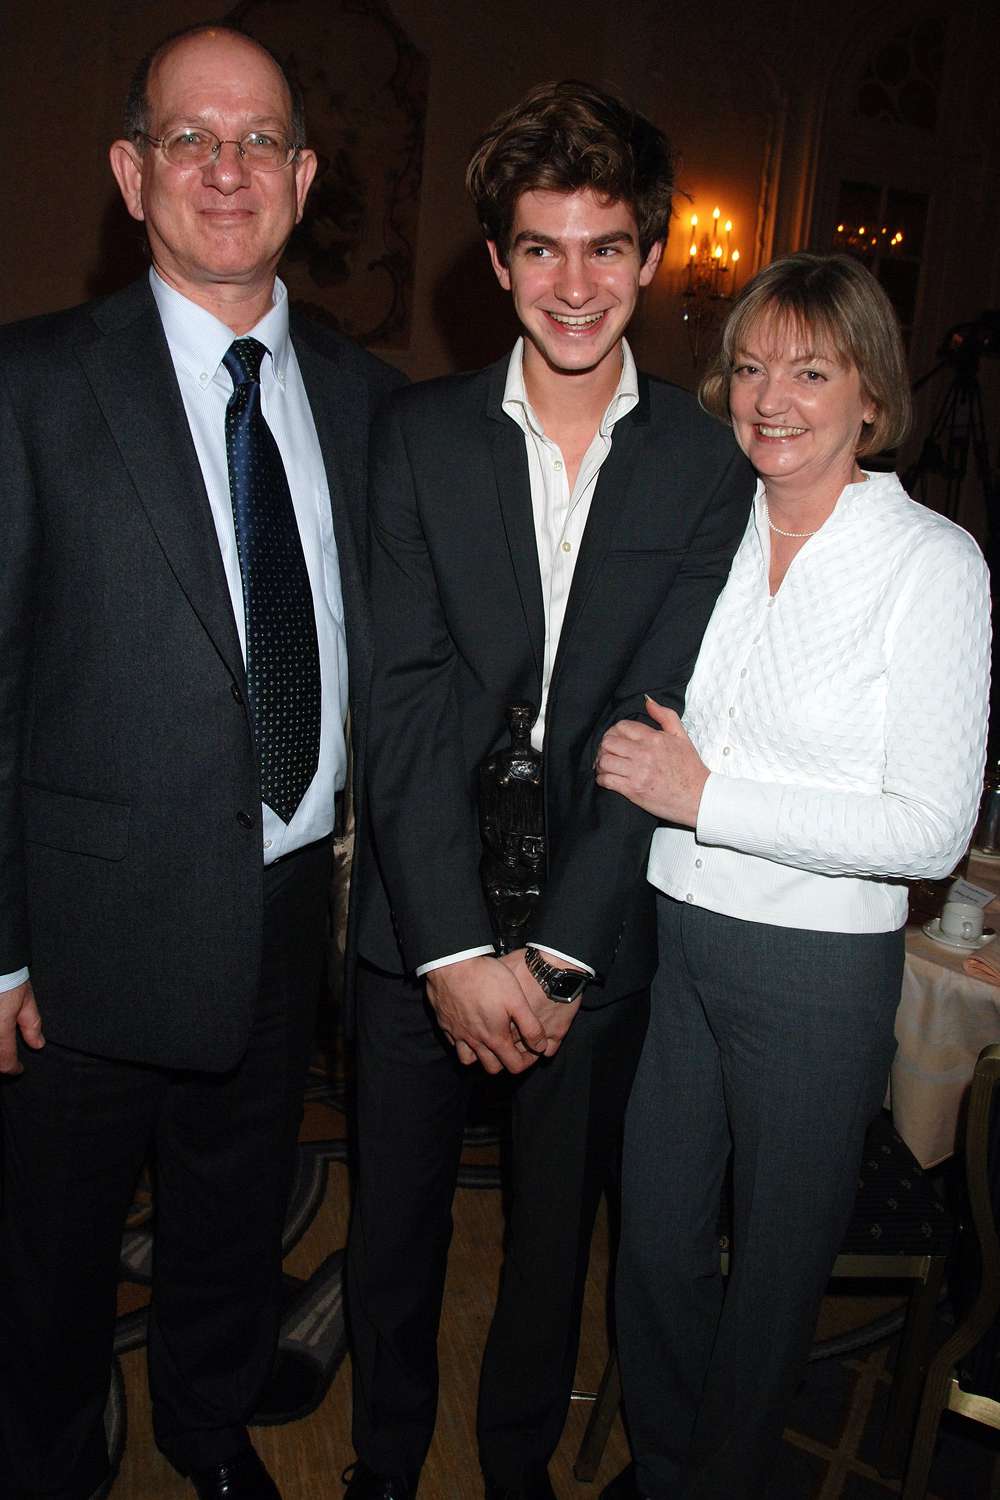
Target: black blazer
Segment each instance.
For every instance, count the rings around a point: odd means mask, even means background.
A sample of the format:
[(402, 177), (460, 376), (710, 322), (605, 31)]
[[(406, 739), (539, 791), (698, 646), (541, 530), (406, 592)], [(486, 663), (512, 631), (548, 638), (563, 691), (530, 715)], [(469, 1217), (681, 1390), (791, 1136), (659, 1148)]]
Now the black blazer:
[[(371, 453), (372, 575), (375, 658), (368, 742), (368, 784), (372, 845), (361, 852), (360, 953), (383, 968), (400, 970), (492, 941), (478, 875), (477, 766), (506, 739), (505, 707), (516, 698), (540, 702), (544, 616), (523, 431), (501, 410), (508, 359), (483, 372), (410, 388), (394, 396), (373, 429)], [(644, 690), (679, 710), (704, 630), (745, 526), (754, 487), (752, 472), (727, 429), (704, 415), (688, 393), (641, 375), (639, 405), (615, 426), (611, 451), (601, 470), (576, 567), (550, 688), (544, 760), (549, 871), (544, 901), (531, 932), (554, 948), (588, 962), (599, 974), (584, 1003), (596, 1005), (644, 986), (655, 964), (653, 901), (643, 874), (654, 821), (622, 798), (595, 786), (592, 767), (601, 735), (615, 719), (642, 714)]]
[[(208, 500), (155, 302), (145, 279), (107, 300), (0, 330), (0, 515), (0, 973), (29, 963), (46, 1033), (52, 1039), (95, 1053), (183, 1067), (225, 1069), (237, 1060), (245, 1046), (257, 975), (261, 935), (262, 849), (259, 778), (245, 692), (244, 666)], [(363, 591), (367, 435), (374, 405), (401, 377), (332, 332), (293, 318), (292, 335), (326, 463), (343, 582), (352, 698), (362, 740), (371, 652), (370, 620)]]

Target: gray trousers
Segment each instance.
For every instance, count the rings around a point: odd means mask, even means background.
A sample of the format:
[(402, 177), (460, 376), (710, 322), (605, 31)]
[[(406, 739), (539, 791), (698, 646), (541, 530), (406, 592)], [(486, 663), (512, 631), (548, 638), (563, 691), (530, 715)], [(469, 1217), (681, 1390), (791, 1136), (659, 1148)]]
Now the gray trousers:
[[(659, 1500), (748, 1500), (761, 1495), (780, 1440), (787, 1405), (803, 1370), (822, 1294), (851, 1213), (865, 1128), (880, 1106), (895, 1045), (893, 1027), (902, 978), (903, 933), (857, 934), (824, 933), (745, 922), (659, 897), (660, 968), (652, 989), (651, 1019), (626, 1118), (622, 1233), (616, 1289), (618, 1336), (626, 1412), (641, 1495)], [(716, 1229), (722, 1183), (731, 1151), (734, 1189), (731, 1275), (723, 1285)]]

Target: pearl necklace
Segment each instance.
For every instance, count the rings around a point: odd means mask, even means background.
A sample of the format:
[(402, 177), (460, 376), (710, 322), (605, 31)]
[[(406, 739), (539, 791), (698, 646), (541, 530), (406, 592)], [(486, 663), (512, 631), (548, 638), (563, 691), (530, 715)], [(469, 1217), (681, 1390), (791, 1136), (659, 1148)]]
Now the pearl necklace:
[(771, 531), (783, 537), (794, 539), (803, 539), (808, 538), (816, 534), (816, 530), (803, 532), (785, 530), (779, 527), (771, 520), (765, 499), (765, 509), (768, 525)]

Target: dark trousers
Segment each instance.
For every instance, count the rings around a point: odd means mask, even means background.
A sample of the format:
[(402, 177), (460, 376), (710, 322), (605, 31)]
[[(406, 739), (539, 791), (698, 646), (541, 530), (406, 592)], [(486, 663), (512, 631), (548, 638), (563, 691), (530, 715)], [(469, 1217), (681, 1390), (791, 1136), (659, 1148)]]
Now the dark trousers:
[[(838, 935), (742, 922), (662, 897), (659, 904), (660, 969), (652, 987), (650, 1024), (627, 1115), (623, 1172), (622, 1230), (616, 1289), (617, 1326), (626, 1412), (641, 1494), (655, 1500), (742, 1500), (761, 1495), (781, 1436), (787, 1405), (804, 1366), (821, 1297), (853, 1206), (864, 1131), (881, 1104), (894, 1047), (893, 1026), (902, 977), (903, 933)], [(731, 1275), (723, 1287), (716, 1230), (721, 1188), (731, 1145), (734, 1187)]]
[(282, 1230), (321, 972), (330, 853), (323, 843), (265, 870), (264, 937), (258, 1004), (246, 1053), (237, 1068), (226, 1074), (183, 1072), (94, 1057), (49, 1042), (38, 1054), (22, 1048), (23, 1074), (2, 1086), (5, 1154), (4, 1209), (0, 1227), (0, 1463), (8, 1496), (85, 1500), (108, 1473), (102, 1418), (108, 1391), (122, 1230), (141, 1164), (151, 1149), (155, 1165), (156, 1229), (148, 1353), (155, 1436), (162, 1450), (181, 1471), (231, 1460), (248, 1442), (245, 1425), (271, 1367), (278, 1330)]
[[(354, 1368), (354, 1443), (359, 1456), (378, 1472), (415, 1477), (421, 1468), (433, 1434), (437, 1400), (437, 1335), (451, 1230), (451, 1207), (474, 1071), (461, 1066), (435, 1026), (420, 984), (362, 966), (358, 991), (357, 1191), (348, 1248), (348, 1299)], [(512, 1195), (500, 1294), (481, 1373), (478, 1431), (481, 1464), (489, 1479), (517, 1488), (523, 1475), (544, 1467), (559, 1440), (571, 1392), (590, 1239), (600, 1194), (618, 1151), (624, 1109), (646, 1023), (649, 996), (644, 991), (598, 1010), (580, 1012), (556, 1057), (537, 1064), (513, 1083)]]

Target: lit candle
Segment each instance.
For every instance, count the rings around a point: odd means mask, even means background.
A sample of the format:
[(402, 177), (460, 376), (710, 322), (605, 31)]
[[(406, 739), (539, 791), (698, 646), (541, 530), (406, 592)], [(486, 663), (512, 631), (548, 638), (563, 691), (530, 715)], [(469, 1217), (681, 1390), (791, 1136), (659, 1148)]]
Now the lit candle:
[(731, 259), (732, 275), (732, 284), (730, 290), (730, 295), (735, 294), (736, 288), (738, 265), (740, 258), (740, 251), (736, 248), (732, 253)]

